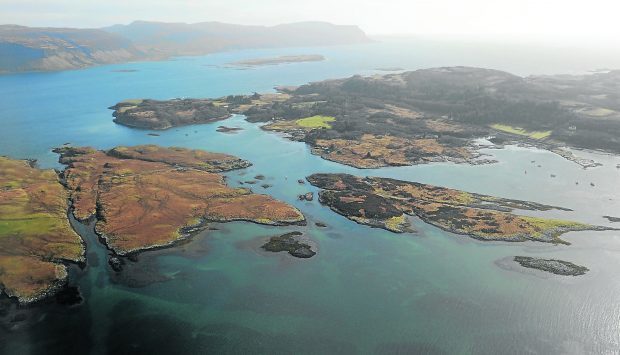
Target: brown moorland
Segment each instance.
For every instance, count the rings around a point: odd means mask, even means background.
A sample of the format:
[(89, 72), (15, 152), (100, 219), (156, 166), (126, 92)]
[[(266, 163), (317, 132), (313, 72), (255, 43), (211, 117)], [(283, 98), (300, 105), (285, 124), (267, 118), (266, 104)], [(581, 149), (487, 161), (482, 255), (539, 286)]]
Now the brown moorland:
[(223, 222), (241, 220), (270, 225), (300, 224), (306, 221), (299, 210), (267, 195), (253, 194), (250, 189), (228, 187), (219, 172), (247, 167), (249, 163), (233, 156), (179, 148), (167, 148), (152, 146), (118, 147), (105, 152), (87, 148), (61, 148), (57, 150), (61, 155), (60, 161), (68, 166), (63, 174), (71, 193), (75, 217), (85, 219), (95, 214), (97, 219), (96, 230), (106, 241), (108, 246), (120, 255), (168, 245), (187, 237), (193, 232), (202, 228), (210, 221)]
[(84, 247), (80, 238), (72, 228), (67, 218), (68, 204), (68, 193), (59, 182), (56, 171), (36, 169), (31, 162), (0, 157), (0, 287), (8, 296), (17, 298), (20, 303), (28, 303), (41, 299), (63, 284), (68, 276), (64, 261), (77, 262), (84, 262)]

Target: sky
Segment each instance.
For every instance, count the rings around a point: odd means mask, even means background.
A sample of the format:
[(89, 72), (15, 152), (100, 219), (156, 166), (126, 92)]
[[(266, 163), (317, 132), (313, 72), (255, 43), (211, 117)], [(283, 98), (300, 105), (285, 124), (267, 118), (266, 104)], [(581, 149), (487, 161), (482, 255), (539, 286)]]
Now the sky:
[(358, 25), (369, 34), (379, 35), (392, 34), (433, 34), (492, 35), (581, 37), (596, 40), (620, 37), (620, 0), (462, 0), (375, 0), (371, 1), (349, 0), (88, 0), (0, 0), (0, 23), (34, 26), (75, 27), (101, 27), (119, 23), (129, 23), (134, 20), (147, 20), (173, 22), (189, 22), (216, 21), (241, 24), (268, 25), (301, 21), (324, 21), (340, 24)]

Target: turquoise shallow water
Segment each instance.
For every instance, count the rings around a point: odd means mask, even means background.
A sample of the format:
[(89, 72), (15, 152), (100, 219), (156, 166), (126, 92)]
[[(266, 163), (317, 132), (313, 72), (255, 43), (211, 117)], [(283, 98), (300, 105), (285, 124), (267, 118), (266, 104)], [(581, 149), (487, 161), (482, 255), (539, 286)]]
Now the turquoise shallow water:
[[(338, 172), (392, 177), (569, 207), (575, 210), (548, 215), (611, 226), (602, 215), (620, 216), (619, 157), (585, 153), (605, 165), (588, 171), (549, 152), (515, 147), (485, 151), (500, 162), (486, 167), (443, 164), (409, 167), (360, 170), (313, 157), (306, 146), (266, 132), (237, 115), (222, 124), (244, 128), (233, 136), (214, 131), (220, 123), (171, 129), (157, 137), (113, 124), (108, 106), (127, 98), (201, 97), (267, 91), (276, 85), (297, 84), (358, 73), (369, 74), (379, 67), (398, 66), (409, 69), (432, 66), (462, 64), (494, 67), (519, 73), (578, 72), (610, 65), (604, 61), (583, 63), (587, 53), (561, 63), (552, 61), (563, 53), (551, 49), (547, 54), (517, 47), (513, 55), (521, 59), (534, 52), (544, 60), (516, 61), (503, 57), (504, 45), (478, 45), (422, 41), (397, 41), (363, 46), (245, 51), (159, 62), (123, 64), (69, 72), (0, 76), (0, 154), (23, 158), (37, 158), (43, 167), (59, 167), (50, 148), (67, 143), (103, 147), (151, 143), (226, 152), (254, 162), (252, 168), (227, 174), (231, 186), (262, 173), (273, 187), (267, 190), (253, 185), (254, 191), (267, 193), (300, 207), (311, 223), (306, 227), (275, 228), (245, 223), (220, 224), (178, 247), (141, 254), (138, 262), (128, 264), (125, 281), (112, 278), (107, 266), (107, 253), (86, 225), (74, 224), (88, 242), (89, 265), (83, 270), (72, 269), (72, 284), (79, 286), (85, 302), (75, 307), (49, 305), (28, 310), (30, 325), (0, 330), (0, 350), (6, 354), (69, 352), (195, 353), (200, 352), (329, 353), (612, 353), (620, 347), (620, 234), (616, 232), (583, 232), (566, 234), (570, 246), (523, 243), (482, 242), (442, 231), (414, 219), (418, 233), (398, 235), (353, 223), (315, 202), (299, 202), (296, 195), (314, 188), (296, 181), (314, 172)], [(291, 230), (302, 230), (318, 244), (319, 254), (308, 261), (260, 251), (264, 237)], [(587, 275), (573, 279), (526, 271), (505, 260), (515, 254), (562, 258), (591, 268)], [(327, 61), (238, 70), (219, 67), (226, 62), (248, 58), (299, 53), (325, 54)], [(328, 224), (327, 229), (313, 227), (316, 220)], [(134, 69), (138, 71), (119, 73), (117, 69)]]

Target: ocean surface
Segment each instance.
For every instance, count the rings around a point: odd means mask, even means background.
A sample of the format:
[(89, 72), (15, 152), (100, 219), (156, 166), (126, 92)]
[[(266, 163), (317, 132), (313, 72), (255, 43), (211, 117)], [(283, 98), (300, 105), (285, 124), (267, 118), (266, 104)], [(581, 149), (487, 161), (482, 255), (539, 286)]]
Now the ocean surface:
[[(255, 192), (271, 194), (300, 208), (309, 221), (308, 226), (277, 228), (239, 222), (216, 225), (181, 246), (141, 254), (136, 262), (129, 262), (121, 276), (115, 276), (106, 265), (109, 253), (87, 225), (73, 221), (76, 229), (87, 241), (87, 267), (71, 267), (70, 285), (78, 288), (85, 301), (71, 307), (53, 302), (11, 311), (27, 320), (3, 323), (0, 333), (0, 352), (5, 354), (54, 353), (304, 353), (553, 354), (616, 353), (620, 348), (620, 232), (573, 232), (563, 236), (571, 245), (535, 243), (484, 242), (445, 232), (412, 217), (417, 234), (396, 234), (359, 225), (314, 202), (299, 202), (296, 195), (317, 189), (296, 181), (316, 172), (337, 172), (398, 178), (571, 208), (572, 212), (548, 212), (543, 215), (614, 227), (602, 215), (620, 216), (620, 158), (597, 153), (575, 152), (604, 164), (587, 170), (550, 152), (514, 146), (483, 150), (500, 163), (475, 167), (448, 163), (406, 167), (360, 170), (324, 160), (311, 154), (306, 145), (265, 131), (238, 115), (224, 122), (175, 128), (149, 136), (150, 131), (130, 129), (113, 123), (109, 106), (128, 98), (216, 97), (231, 94), (273, 91), (275, 85), (291, 85), (358, 74), (382, 73), (381, 68), (397, 67), (410, 70), (437, 66), (462, 65), (496, 68), (521, 75), (586, 72), (620, 65), (620, 54), (566, 47), (418, 38), (403, 38), (353, 46), (249, 50), (152, 62), (131, 63), (55, 73), (34, 73), (0, 76), (0, 155), (37, 159), (41, 167), (61, 168), (50, 149), (67, 143), (105, 148), (149, 143), (226, 152), (251, 161), (254, 166), (227, 174), (231, 186), (262, 173), (272, 188), (252, 187)], [(304, 231), (318, 246), (318, 255), (306, 260), (261, 251), (260, 246), (267, 237), (295, 230)], [(516, 255), (558, 258), (589, 267), (590, 272), (581, 277), (563, 277), (521, 268), (509, 259)], [(245, 59), (297, 54), (323, 54), (327, 61), (259, 67), (245, 70), (226, 67), (226, 63)], [(235, 135), (215, 132), (220, 124), (244, 128)], [(327, 229), (314, 226), (317, 221), (327, 224)]]

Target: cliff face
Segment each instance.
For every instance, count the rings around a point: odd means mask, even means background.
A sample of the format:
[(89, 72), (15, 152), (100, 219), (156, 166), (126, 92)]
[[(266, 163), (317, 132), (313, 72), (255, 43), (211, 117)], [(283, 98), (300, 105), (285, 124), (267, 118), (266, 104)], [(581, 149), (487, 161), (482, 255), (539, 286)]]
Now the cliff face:
[(181, 55), (198, 55), (235, 49), (348, 44), (361, 43), (370, 41), (357, 26), (340, 26), (319, 22), (307, 22), (281, 25), (269, 27), (261, 26), (247, 26), (210, 22), (192, 24), (151, 22), (136, 21), (128, 25), (117, 25), (101, 29), (35, 28), (12, 25), (0, 25), (0, 73), (31, 71), (50, 71), (82, 68), (94, 65), (117, 63), (141, 59), (159, 59)]
[(144, 56), (142, 52), (136, 49), (130, 41), (118, 35), (95, 29), (34, 28), (19, 26), (8, 25), (0, 27), (0, 72), (45, 71), (61, 70), (82, 68), (94, 65), (115, 63), (138, 59)]

